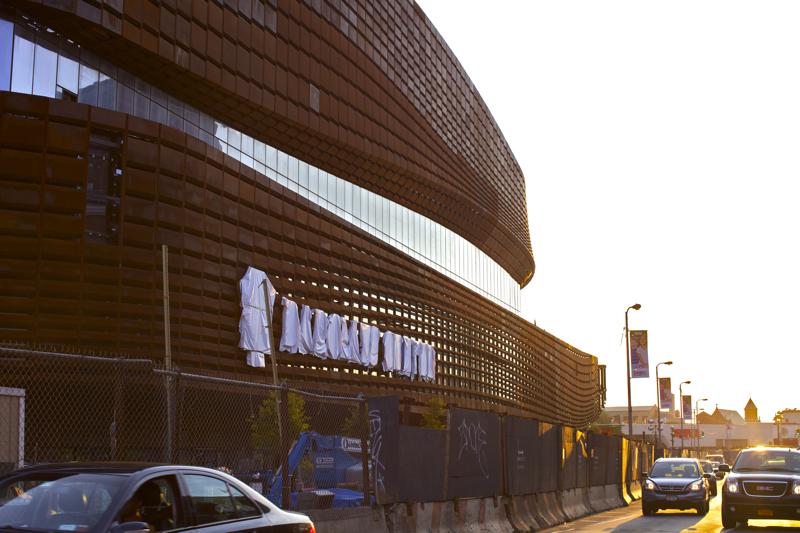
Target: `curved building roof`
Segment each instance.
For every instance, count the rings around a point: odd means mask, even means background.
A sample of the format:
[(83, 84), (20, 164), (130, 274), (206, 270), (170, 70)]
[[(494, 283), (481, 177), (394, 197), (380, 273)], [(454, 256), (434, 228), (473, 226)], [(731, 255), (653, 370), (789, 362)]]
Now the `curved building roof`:
[(534, 270), (526, 210), (524, 177), (519, 166), (483, 100), (456, 58), (419, 7), (411, 1), (364, 3), (352, 1), (307, 0), (303, 2), (181, 2), (154, 0), (142, 2), (106, 2), (99, 9), (84, 3), (43, 2), (44, 6), (25, 2), (25, 9), (103, 56), (111, 53), (131, 72), (208, 113), (225, 116), (235, 127), (321, 168), (400, 203), (456, 231), (487, 253), (521, 284), (528, 282)]

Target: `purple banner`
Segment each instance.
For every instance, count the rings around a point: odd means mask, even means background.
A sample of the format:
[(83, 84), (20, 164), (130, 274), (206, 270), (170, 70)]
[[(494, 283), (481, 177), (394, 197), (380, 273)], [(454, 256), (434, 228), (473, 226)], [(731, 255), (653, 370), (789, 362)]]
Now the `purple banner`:
[(671, 389), (671, 378), (667, 377), (663, 378), (659, 378), (659, 386), (660, 406), (662, 410), (666, 410), (671, 411), (674, 409), (673, 400), (673, 395)]
[(631, 378), (649, 378), (649, 362), (648, 353), (647, 330), (630, 330), (631, 368)]
[(683, 395), (682, 400), (682, 415), (684, 420), (692, 420), (692, 395)]

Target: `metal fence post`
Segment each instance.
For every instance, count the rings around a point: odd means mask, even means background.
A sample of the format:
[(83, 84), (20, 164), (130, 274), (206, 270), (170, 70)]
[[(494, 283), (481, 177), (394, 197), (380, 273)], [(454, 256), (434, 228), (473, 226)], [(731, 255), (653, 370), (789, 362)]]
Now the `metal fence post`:
[(163, 307), (164, 329), (164, 362), (166, 373), (165, 377), (166, 407), (166, 448), (165, 450), (166, 462), (173, 462), (174, 421), (173, 416), (172, 376), (171, 373), (172, 365), (171, 342), (170, 301), (169, 274), (169, 251), (168, 246), (164, 244), (162, 247), (162, 287)]
[(368, 419), (367, 398), (362, 395), (359, 407), (359, 415), (361, 430), (361, 448), (362, 466), (363, 506), (371, 506), (370, 493), (369, 470), (369, 451), (368, 436), (369, 426)]
[(287, 509), (291, 508), (291, 485), (289, 472), (288, 457), (291, 450), (291, 436), (289, 435), (288, 420), (288, 392), (286, 388), (281, 386), (279, 393), (280, 402), (279, 405), (279, 422), (281, 433), (281, 468), (282, 484), (281, 507)]

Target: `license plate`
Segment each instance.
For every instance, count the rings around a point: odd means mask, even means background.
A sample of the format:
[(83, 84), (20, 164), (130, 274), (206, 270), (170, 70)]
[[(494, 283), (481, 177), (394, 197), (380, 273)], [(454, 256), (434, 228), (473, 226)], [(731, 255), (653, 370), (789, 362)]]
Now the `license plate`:
[(768, 509), (758, 509), (757, 511), (757, 515), (761, 517), (772, 517), (774, 514), (772, 510)]
[(672, 502), (677, 501), (677, 496), (667, 496), (666, 499), (666, 501), (668, 501)]

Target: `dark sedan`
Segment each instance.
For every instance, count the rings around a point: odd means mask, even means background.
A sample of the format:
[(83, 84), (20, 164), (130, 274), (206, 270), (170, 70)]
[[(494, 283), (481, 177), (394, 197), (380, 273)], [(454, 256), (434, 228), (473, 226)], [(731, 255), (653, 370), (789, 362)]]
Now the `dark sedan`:
[(642, 511), (645, 516), (649, 516), (661, 509), (696, 509), (699, 514), (706, 514), (709, 509), (710, 492), (708, 478), (710, 474), (704, 474), (697, 459), (675, 458), (663, 458), (656, 460), (650, 473), (644, 473), (644, 485), (642, 495)]
[(709, 486), (712, 499), (717, 496), (718, 491), (716, 479), (717, 477), (712, 463), (706, 460), (699, 460), (700, 464), (704, 474), (710, 474), (714, 478), (706, 476), (709, 481)]
[(724, 464), (720, 465), (720, 471), (731, 472), (723, 484), (722, 502), (721, 507), (722, 521), (724, 528), (734, 528), (738, 524), (747, 525), (748, 519), (771, 519), (800, 520), (800, 450), (781, 448), (754, 448), (741, 451), (732, 468)]
[(25, 468), (0, 478), (0, 532), (71, 532), (93, 533), (154, 532), (176, 530), (204, 533), (261, 532), (314, 533), (314, 526), (306, 515), (283, 511), (245, 484), (222, 472), (201, 467), (115, 463), (84, 464), (74, 463)]

